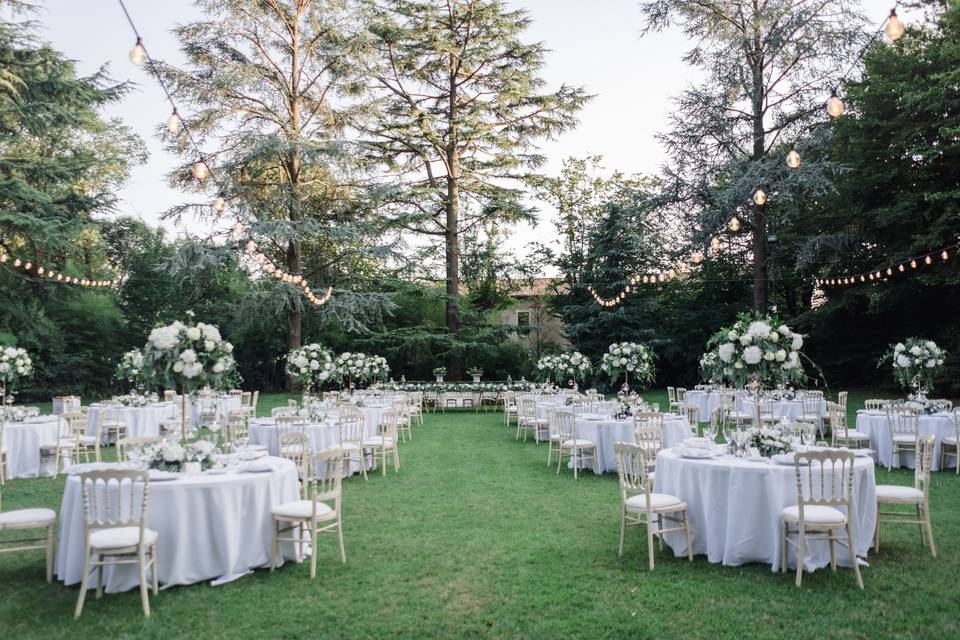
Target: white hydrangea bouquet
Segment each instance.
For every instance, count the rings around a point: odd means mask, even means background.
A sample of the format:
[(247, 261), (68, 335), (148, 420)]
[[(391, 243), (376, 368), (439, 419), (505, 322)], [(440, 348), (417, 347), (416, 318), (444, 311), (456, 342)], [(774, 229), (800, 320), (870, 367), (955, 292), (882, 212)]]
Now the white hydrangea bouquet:
[[(726, 383), (731, 386), (741, 388), (755, 378), (763, 388), (774, 388), (780, 385), (800, 384), (806, 377), (800, 360), (803, 336), (791, 330), (787, 325), (776, 318), (759, 314), (741, 314), (732, 326), (721, 329), (711, 337), (707, 344), (707, 352), (700, 360), (701, 368), (709, 379)], [(712, 352), (716, 357), (709, 357)]]
[[(6, 405), (8, 401), (7, 392), (11, 390), (21, 381), (33, 373), (32, 360), (25, 349), (12, 346), (0, 345), (0, 405)], [(12, 397), (8, 400), (12, 403)]]
[(388, 375), (389, 369), (386, 359), (380, 356), (374, 356), (359, 352), (345, 352), (340, 354), (335, 361), (337, 372), (340, 378), (346, 380), (346, 389), (352, 389), (355, 383), (366, 381), (373, 381), (384, 378)]
[(642, 388), (653, 381), (655, 372), (654, 365), (654, 353), (644, 345), (632, 342), (621, 342), (609, 345), (607, 353), (603, 355), (600, 369), (612, 379), (616, 381), (623, 378), (625, 386), (629, 389), (630, 377)]
[(200, 470), (207, 470), (214, 465), (216, 448), (213, 442), (203, 439), (199, 439), (186, 443), (173, 442), (163, 442), (144, 448), (141, 454), (146, 461), (148, 468), (171, 472), (182, 472), (188, 463), (197, 463)]
[(376, 381), (386, 380), (389, 374), (390, 368), (385, 357), (379, 356), (367, 356), (366, 366), (368, 370), (368, 379)]
[(199, 322), (194, 324), (192, 312), (187, 312), (187, 323), (176, 321), (170, 324), (153, 329), (143, 350), (144, 358), (143, 367), (151, 382), (170, 388), (180, 388), (183, 392), (182, 423), (183, 439), (186, 440), (186, 422), (187, 418), (186, 395), (205, 387), (220, 389), (226, 388), (236, 376), (232, 344), (224, 340), (216, 326)]
[(114, 375), (115, 380), (127, 382), (135, 389), (144, 386), (148, 382), (144, 373), (144, 357), (143, 352), (139, 349), (133, 349), (123, 354)]
[(556, 355), (548, 355), (541, 357), (537, 364), (537, 369), (549, 380), (554, 380), (559, 383), (568, 379), (574, 382), (581, 380), (589, 373), (591, 366), (589, 359), (578, 351)]
[(932, 390), (934, 379), (942, 373), (944, 363), (947, 353), (933, 341), (915, 337), (911, 337), (904, 342), (891, 346), (890, 351), (881, 359), (880, 364), (890, 360), (895, 380), (906, 390), (912, 390), (920, 397)]
[(332, 351), (322, 345), (316, 343), (312, 343), (307, 345), (290, 350), (286, 357), (286, 370), (298, 383), (301, 389), (306, 392), (318, 392), (323, 384), (335, 376), (338, 369), (334, 363)]
[(742, 449), (756, 448), (761, 456), (768, 457), (793, 451), (798, 443), (795, 437), (776, 428), (758, 428), (754, 427), (737, 431), (734, 437), (736, 444)]

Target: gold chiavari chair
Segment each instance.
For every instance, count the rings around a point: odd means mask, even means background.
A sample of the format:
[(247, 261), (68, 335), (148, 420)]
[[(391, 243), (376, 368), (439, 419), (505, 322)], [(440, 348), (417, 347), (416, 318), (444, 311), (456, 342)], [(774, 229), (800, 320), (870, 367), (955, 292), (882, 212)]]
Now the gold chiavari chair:
[[(914, 525), (919, 527), (921, 543), (929, 548), (932, 557), (937, 557), (930, 518), (929, 499), (933, 454), (935, 446), (935, 435), (919, 436), (916, 443), (916, 460), (914, 487), (898, 485), (876, 485), (877, 509), (877, 521), (874, 536), (874, 550), (879, 551), (881, 523)], [(883, 511), (883, 506), (892, 507), (911, 507), (915, 513), (901, 510)]]
[[(688, 561), (693, 561), (691, 537), (686, 503), (672, 495), (653, 492), (651, 484), (646, 455), (642, 446), (626, 443), (615, 443), (621, 499), (621, 523), (618, 555), (623, 556), (625, 529), (630, 526), (646, 527), (649, 569), (654, 571), (654, 524), (660, 539), (660, 548), (663, 549), (663, 534), (682, 530), (686, 537)], [(679, 525), (668, 528), (664, 526), (664, 520)]]

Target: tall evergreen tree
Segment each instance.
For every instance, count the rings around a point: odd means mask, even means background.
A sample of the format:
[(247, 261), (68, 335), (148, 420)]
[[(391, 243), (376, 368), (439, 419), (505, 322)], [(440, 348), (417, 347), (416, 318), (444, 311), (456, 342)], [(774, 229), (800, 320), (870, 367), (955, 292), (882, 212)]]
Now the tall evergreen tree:
[[(189, 168), (198, 160), (184, 133), (169, 134), (173, 148), (185, 158), (185, 164), (173, 177), (184, 188), (205, 193), (208, 203), (202, 206), (186, 205), (168, 213), (175, 217), (191, 209), (230, 226), (238, 219), (262, 251), (291, 275), (306, 278), (317, 291), (329, 283), (349, 281), (351, 267), (364, 268), (364, 255), (380, 245), (360, 181), (365, 170), (360, 153), (351, 145), (349, 132), (367, 108), (361, 75), (366, 44), (362, 20), (355, 3), (336, 0), (199, 0), (205, 19), (175, 29), (188, 64), (182, 70), (161, 64), (157, 70), (172, 85), (174, 95), (194, 111), (180, 114), (203, 149), (203, 160), (211, 166), (213, 180), (197, 182)], [(278, 284), (270, 302), (286, 316), (288, 348), (300, 345), (304, 303), (299, 286)], [(383, 296), (338, 295), (321, 309), (361, 329), (364, 310), (388, 304)], [(227, 206), (221, 211), (212, 206), (217, 196), (224, 196)]]
[[(574, 115), (588, 98), (582, 90), (564, 86), (552, 93), (543, 93), (544, 45), (521, 40), (531, 20), (523, 10), (508, 10), (500, 0), (384, 0), (377, 2), (373, 31), (378, 58), (374, 84), (380, 95), (380, 120), (375, 131), (379, 154), (392, 165), (399, 179), (392, 197), (400, 227), (443, 243), (447, 300), (445, 314), (446, 331), (455, 339), (460, 335), (460, 234), (472, 227), (531, 217), (518, 186), (543, 160), (534, 147), (536, 141), (552, 136), (575, 125)], [(451, 377), (459, 375), (460, 362), (456, 351), (451, 351), (448, 366)]]
[[(685, 91), (675, 102), (670, 129), (660, 137), (669, 155), (665, 200), (692, 213), (690, 224), (696, 231), (696, 240), (703, 243), (736, 216), (752, 240), (754, 307), (763, 311), (768, 305), (768, 235), (771, 218), (787, 219), (797, 214), (796, 200), (831, 192), (835, 164), (805, 160), (799, 170), (790, 170), (783, 161), (789, 147), (825, 117), (824, 104), (830, 90), (855, 60), (867, 38), (853, 0), (650, 0), (642, 3), (647, 29), (657, 31), (675, 24), (696, 43), (684, 60), (703, 71), (707, 79)], [(752, 197), (758, 186), (763, 187), (770, 199), (767, 205), (753, 206)]]

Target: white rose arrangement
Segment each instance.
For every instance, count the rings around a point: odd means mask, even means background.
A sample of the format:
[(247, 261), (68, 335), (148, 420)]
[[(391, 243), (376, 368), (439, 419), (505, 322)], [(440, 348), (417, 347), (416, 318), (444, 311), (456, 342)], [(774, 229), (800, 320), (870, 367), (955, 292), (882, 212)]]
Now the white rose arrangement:
[(323, 384), (335, 378), (337, 370), (331, 350), (317, 343), (313, 343), (290, 350), (286, 356), (286, 372), (294, 378), (304, 392), (318, 392)]
[(19, 382), (33, 374), (32, 360), (25, 349), (7, 345), (0, 344), (0, 397), (0, 404), (6, 404), (6, 392), (12, 390)]
[(734, 387), (744, 387), (754, 376), (764, 388), (773, 388), (784, 385), (801, 383), (806, 378), (800, 359), (804, 336), (793, 331), (777, 318), (756, 314), (741, 314), (732, 326), (722, 328), (711, 337), (707, 344), (707, 351), (700, 358), (701, 375), (712, 383), (724, 383)]
[(337, 373), (341, 379), (345, 379), (348, 388), (355, 383), (366, 381), (374, 381), (385, 379), (389, 373), (389, 366), (385, 358), (358, 352), (345, 352), (338, 355), (334, 362)]
[(167, 441), (144, 448), (142, 454), (149, 468), (172, 472), (180, 472), (186, 463), (193, 462), (199, 463), (202, 471), (211, 468), (215, 461), (214, 456), (216, 448), (213, 442), (203, 439), (199, 439), (184, 443), (171, 441)]
[(153, 329), (143, 350), (143, 372), (155, 384), (170, 388), (181, 387), (191, 392), (204, 387), (219, 389), (228, 388), (237, 377), (232, 344), (224, 340), (216, 326), (199, 322), (194, 324), (192, 312), (188, 312), (187, 323), (178, 321)]
[(144, 357), (143, 352), (139, 349), (133, 349), (123, 354), (115, 372), (114, 378), (119, 381), (127, 382), (134, 388), (140, 388), (149, 383), (144, 371)]
[(939, 347), (934, 341), (921, 338), (911, 337), (904, 341), (891, 346), (887, 354), (880, 360), (880, 364), (890, 361), (894, 378), (905, 390), (914, 390), (919, 396), (933, 389), (933, 380), (942, 373), (947, 352)]
[(541, 357), (537, 364), (538, 371), (549, 380), (554, 379), (559, 382), (569, 379), (573, 381), (581, 380), (591, 371), (591, 365), (589, 359), (578, 351), (556, 355), (549, 355)]
[(653, 352), (644, 345), (632, 342), (621, 342), (609, 345), (607, 353), (603, 354), (600, 369), (612, 379), (616, 381), (623, 378), (627, 386), (632, 378), (641, 389), (653, 381), (655, 373)]

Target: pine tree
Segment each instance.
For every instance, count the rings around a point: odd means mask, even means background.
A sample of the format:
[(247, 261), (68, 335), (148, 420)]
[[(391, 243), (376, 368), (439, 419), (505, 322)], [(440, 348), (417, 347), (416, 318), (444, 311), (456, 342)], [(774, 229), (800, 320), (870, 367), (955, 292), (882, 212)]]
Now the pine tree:
[[(399, 177), (390, 198), (398, 226), (443, 244), (447, 295), (444, 324), (453, 340), (460, 335), (460, 234), (477, 225), (502, 223), (532, 216), (522, 201), (521, 183), (543, 160), (533, 145), (575, 125), (574, 113), (589, 99), (582, 90), (564, 86), (551, 93), (543, 93), (544, 45), (521, 40), (530, 20), (523, 10), (509, 10), (498, 0), (385, 0), (377, 3), (372, 31), (377, 54), (374, 84), (380, 96), (380, 119), (375, 130), (377, 150)], [(461, 365), (455, 351), (451, 351), (447, 373), (456, 380)]]

